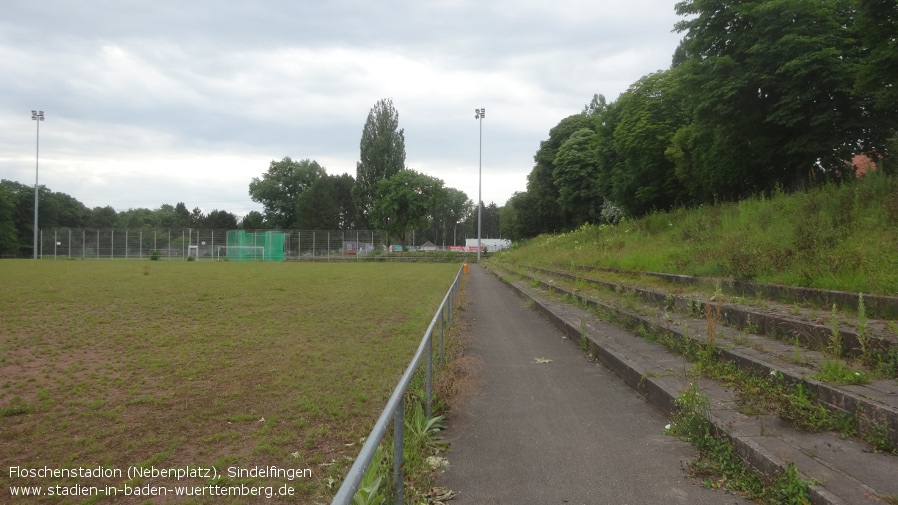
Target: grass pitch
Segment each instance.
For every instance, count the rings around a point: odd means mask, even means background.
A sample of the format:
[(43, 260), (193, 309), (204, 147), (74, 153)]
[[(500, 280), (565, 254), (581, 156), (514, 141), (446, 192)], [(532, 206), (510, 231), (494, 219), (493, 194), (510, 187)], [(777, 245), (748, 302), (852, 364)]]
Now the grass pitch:
[[(440, 264), (269, 264), (125, 261), (0, 261), (0, 469), (0, 503), (10, 498), (10, 486), (109, 486), (118, 489), (117, 503), (144, 503), (148, 497), (122, 497), (123, 486), (255, 486), (290, 487), (295, 503), (326, 502), (351, 462), (402, 373), (459, 266)], [(122, 470), (123, 477), (85, 479), (11, 476), (9, 467), (29, 468), (102, 468)], [(128, 478), (128, 467), (182, 468), (215, 467), (217, 478), (176, 479), (152, 477)], [(310, 470), (299, 479), (227, 474), (227, 467)], [(153, 502), (205, 503), (270, 501), (260, 496), (178, 498), (171, 495), (150, 498)], [(46, 503), (113, 502), (102, 493), (94, 497), (45, 498)]]

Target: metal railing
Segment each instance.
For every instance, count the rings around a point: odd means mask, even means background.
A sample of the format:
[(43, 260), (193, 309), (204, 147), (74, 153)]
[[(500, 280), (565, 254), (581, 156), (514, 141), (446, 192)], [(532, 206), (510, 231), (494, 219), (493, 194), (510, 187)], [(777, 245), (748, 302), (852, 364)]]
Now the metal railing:
[(395, 504), (402, 504), (404, 500), (404, 477), (403, 472), (405, 393), (422, 359), (426, 359), (425, 396), (425, 413), (428, 419), (431, 415), (431, 388), (433, 365), (433, 334), (435, 327), (439, 327), (439, 345), (438, 360), (442, 360), (443, 351), (444, 319), (447, 323), (452, 321), (458, 294), (459, 284), (465, 265), (462, 265), (441, 304), (428, 327), (414, 356), (391, 396), (334, 498), (331, 505), (346, 505), (351, 503), (369, 465), (392, 420), (393, 424), (393, 477), (396, 495)]

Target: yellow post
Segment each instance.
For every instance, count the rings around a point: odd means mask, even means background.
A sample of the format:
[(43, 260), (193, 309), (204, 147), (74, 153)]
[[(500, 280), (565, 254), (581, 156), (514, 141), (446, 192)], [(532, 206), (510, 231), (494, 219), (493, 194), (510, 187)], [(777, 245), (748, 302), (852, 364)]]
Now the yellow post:
[(465, 274), (468, 273), (468, 265), (466, 261), (463, 265), (463, 271)]

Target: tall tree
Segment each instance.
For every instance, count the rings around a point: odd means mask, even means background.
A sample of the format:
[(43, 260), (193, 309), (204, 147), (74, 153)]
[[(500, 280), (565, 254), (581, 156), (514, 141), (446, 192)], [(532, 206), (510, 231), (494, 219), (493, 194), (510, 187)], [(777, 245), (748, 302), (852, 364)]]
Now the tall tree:
[[(176, 213), (175, 209), (176, 208), (169, 204), (163, 204), (156, 210), (157, 222), (157, 226), (161, 228), (169, 228), (167, 229), (182, 227), (180, 223), (180, 216)], [(186, 210), (186, 205), (184, 209)]]
[(620, 96), (616, 104), (619, 119), (614, 131), (615, 150), (620, 156), (620, 162), (616, 164), (612, 176), (612, 190), (608, 197), (619, 204), (631, 215), (641, 215), (654, 209), (667, 210), (684, 199), (683, 185), (677, 180), (674, 165), (666, 154), (672, 138), (679, 128), (688, 121), (682, 96), (674, 82), (672, 71), (661, 71), (642, 77)]
[(454, 188), (445, 188), (445, 197), (436, 210), (432, 219), (434, 231), (432, 240), (438, 245), (457, 245), (459, 234), (459, 229), (474, 211), (473, 203), (464, 192)]
[(595, 132), (588, 128), (583, 128), (572, 134), (559, 148), (554, 161), (553, 178), (559, 194), (557, 201), (560, 209), (568, 218), (570, 225), (574, 227), (586, 222), (598, 223), (603, 199), (598, 186), (599, 179), (597, 159), (593, 148)]
[(371, 227), (371, 214), (375, 203), (379, 183), (393, 176), (405, 167), (405, 159), (404, 130), (399, 128), (399, 118), (391, 99), (382, 99), (375, 104), (370, 111), (363, 129), (360, 144), (360, 155), (352, 195), (359, 214), (359, 224), (363, 227)]
[(608, 105), (605, 96), (602, 94), (594, 94), (594, 95), (590, 103), (584, 106), (582, 113), (588, 116), (595, 116), (599, 115), (604, 112)]
[(391, 177), (379, 183), (371, 215), (372, 223), (379, 229), (386, 230), (389, 235), (398, 239), (402, 245), (407, 245), (407, 235), (410, 230), (427, 227), (428, 219), (439, 206), (444, 197), (443, 181), (409, 169), (403, 169)]
[(195, 207), (191, 213), (190, 218), (190, 227), (207, 227), (206, 219), (206, 215), (200, 207)]
[[(879, 155), (897, 155), (891, 148), (894, 136), (898, 131), (898, 35), (898, 3), (894, 0), (858, 0), (857, 30), (858, 36), (864, 48), (864, 57), (859, 70), (856, 89), (868, 100), (865, 105), (869, 114), (877, 121), (885, 122), (887, 127), (882, 144), (873, 146), (869, 153), (875, 157)], [(883, 168), (892, 173), (898, 173), (888, 162)]]
[(353, 180), (349, 174), (343, 174), (339, 176), (332, 176), (326, 175), (318, 179), (307, 191), (302, 194), (297, 203), (297, 216), (299, 229), (308, 230), (344, 230), (353, 228), (356, 216), (356, 212), (351, 195)]
[(240, 229), (249, 230), (255, 230), (266, 229), (266, 226), (264, 222), (264, 216), (259, 212), (254, 210), (248, 212), (242, 219), (238, 225)]
[[(0, 210), (0, 234), (4, 233), (3, 219), (11, 220), (19, 250), (6, 253), (27, 256), (32, 255), (34, 219), (34, 187), (8, 180), (0, 180), (0, 188), (2, 188), (2, 203)], [(85, 227), (89, 224), (91, 212), (82, 202), (67, 194), (53, 191), (44, 186), (39, 186), (38, 227), (44, 229), (60, 227), (75, 228)], [(6, 246), (0, 245), (0, 249), (11, 246), (8, 240)]]
[(67, 194), (58, 192), (48, 192), (47, 196), (50, 204), (54, 206), (56, 210), (56, 223), (48, 223), (48, 226), (55, 226), (73, 228), (80, 228), (86, 225), (90, 211), (84, 204), (75, 198)]
[(177, 217), (177, 220), (175, 226), (185, 228), (190, 226), (191, 215), (189, 210), (184, 202), (178, 202), (175, 207), (174, 211)]
[(712, 185), (707, 191), (728, 200), (781, 185), (793, 188), (814, 180), (837, 179), (847, 176), (843, 163), (878, 137), (880, 126), (868, 120), (863, 104), (853, 92), (860, 52), (851, 28), (851, 0), (812, 1), (802, 0), (685, 0), (676, 5), (677, 13), (689, 18), (676, 24), (684, 36), (677, 73), (694, 111), (692, 139), (691, 151), (682, 153), (692, 162), (700, 180)]
[(150, 228), (154, 228), (159, 226), (157, 213), (151, 209), (145, 208), (135, 208), (117, 213), (114, 227), (121, 229), (135, 229), (145, 227)]
[(352, 189), (356, 181), (348, 172), (332, 178), (334, 186), (334, 196), (338, 205), (338, 217), (337, 221), (338, 229), (345, 230), (355, 229), (357, 226), (358, 212), (352, 197)]
[(483, 207), (481, 219), (481, 238), (499, 238), (500, 234), (500, 215), (499, 208), (495, 202), (491, 202), (491, 203)]
[(526, 192), (516, 192), (506, 203), (502, 208), (500, 212), (500, 229), (502, 236), (511, 240), (516, 241), (533, 237), (540, 234), (533, 228), (538, 221), (532, 214), (535, 208), (532, 204), (532, 197)]
[(528, 225), (536, 234), (560, 231), (570, 227), (570, 219), (562, 210), (558, 203), (559, 193), (554, 174), (556, 156), (561, 145), (575, 133), (584, 128), (595, 129), (595, 117), (580, 113), (563, 119), (554, 127), (550, 130), (548, 139), (540, 143), (540, 147), (534, 157), (535, 165), (528, 177), (527, 190), (529, 197), (529, 203), (534, 206), (532, 213), (527, 213), (528, 216), (536, 219), (532, 226)]
[(96, 229), (105, 229), (112, 228), (116, 225), (117, 214), (116, 210), (111, 206), (99, 207), (99, 206), (92, 209), (88, 227)]
[(233, 230), (238, 228), (236, 215), (227, 211), (214, 209), (205, 217), (205, 226), (212, 229), (222, 229)]
[(7, 187), (5, 179), (0, 186), (0, 255), (18, 255), (20, 252), (20, 245), (14, 219), (14, 195), (11, 189)]
[(302, 193), (310, 187), (319, 178), (326, 174), (325, 169), (315, 161), (306, 159), (297, 162), (286, 156), (280, 161), (271, 161), (268, 171), (260, 178), (253, 177), (249, 187), (249, 194), (252, 200), (263, 205), (265, 212), (265, 218), (268, 225), (277, 228), (293, 228), (297, 226), (296, 211), (297, 202)]

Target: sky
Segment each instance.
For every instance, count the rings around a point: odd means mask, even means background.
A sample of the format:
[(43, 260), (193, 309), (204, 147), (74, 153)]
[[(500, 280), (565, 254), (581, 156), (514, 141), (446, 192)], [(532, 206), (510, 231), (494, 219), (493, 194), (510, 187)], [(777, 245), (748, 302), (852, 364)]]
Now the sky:
[[(36, 168), (40, 184), (76, 198), (91, 208), (110, 205), (119, 211), (183, 202), (190, 208), (231, 211), (239, 217), (263, 207), (249, 198), (248, 184), (283, 157), (316, 160), (332, 175), (355, 174), (362, 130), (370, 110), (380, 99), (391, 98), (405, 136), (407, 167), (437, 178), (476, 201), (479, 190), (483, 201), (501, 206), (516, 192), (524, 191), (538, 146), (561, 119), (580, 112), (596, 92), (613, 101), (640, 77), (668, 67), (681, 35), (671, 31), (678, 20), (674, 0), (478, 0), (368, 0), (259, 0), (251, 2), (222, 2), (218, 0), (2, 0), (0, 8), (0, 178), (34, 186)], [(41, 124), (31, 119), (31, 110), (45, 111)], [(484, 120), (475, 119), (474, 108), (485, 108)]]

